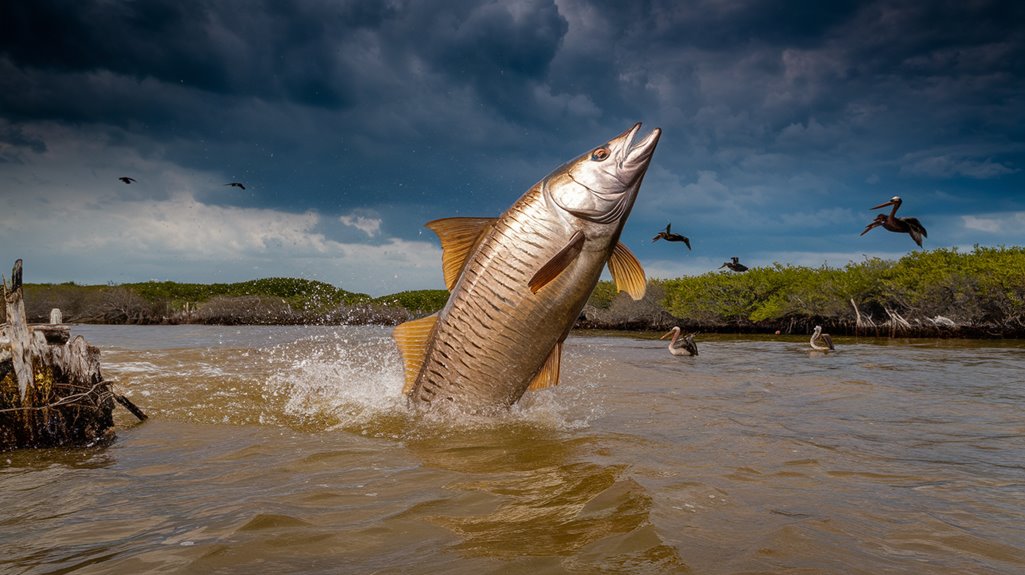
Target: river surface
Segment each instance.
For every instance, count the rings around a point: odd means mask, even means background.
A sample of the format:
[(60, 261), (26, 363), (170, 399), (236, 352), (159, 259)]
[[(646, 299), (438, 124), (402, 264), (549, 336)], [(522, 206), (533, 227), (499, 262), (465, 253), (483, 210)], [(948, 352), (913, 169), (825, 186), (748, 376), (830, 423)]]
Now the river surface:
[(111, 445), (75, 450), (27, 450), (0, 454), (0, 573), (692, 573), (696, 574), (761, 573), (1025, 573), (1025, 341), (837, 339), (837, 353), (810, 353), (805, 339), (698, 335), (699, 357), (674, 358), (652, 334), (614, 337), (574, 332), (565, 344), (561, 386), (529, 395), (502, 418), (458, 420), (411, 414), (401, 396), (403, 366), (386, 327), (75, 326), (73, 330), (100, 348), (104, 375), (152, 417), (141, 425), (119, 407), (117, 439)]

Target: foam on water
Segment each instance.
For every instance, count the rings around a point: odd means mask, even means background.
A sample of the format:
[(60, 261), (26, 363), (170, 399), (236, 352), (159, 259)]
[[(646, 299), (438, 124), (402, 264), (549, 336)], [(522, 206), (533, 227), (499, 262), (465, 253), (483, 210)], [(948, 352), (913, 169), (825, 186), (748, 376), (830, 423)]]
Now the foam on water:
[(411, 408), (402, 392), (405, 368), (388, 328), (368, 326), (333, 327), (285, 328), (253, 327), (233, 333), (234, 340), (221, 344), (212, 334), (200, 333), (200, 347), (149, 347), (144, 340), (133, 342), (134, 349), (127, 346), (103, 350), (104, 376), (116, 382), (119, 392), (142, 400), (139, 405), (151, 415), (200, 423), (283, 426), (309, 431), (334, 429), (381, 437), (398, 438), (510, 426), (525, 426), (551, 430), (584, 429), (603, 414), (604, 378), (610, 360), (590, 349), (594, 344), (574, 338), (565, 346), (559, 387), (528, 393), (513, 407), (496, 415), (474, 416), (437, 408), (426, 412)]
[(277, 366), (265, 383), (265, 394), (283, 401), (283, 410), (288, 417), (304, 422), (333, 421), (331, 427), (375, 435), (404, 436), (436, 433), (448, 428), (477, 428), (510, 425), (526, 425), (563, 430), (585, 428), (603, 412), (596, 389), (602, 376), (600, 368), (594, 364), (574, 365), (570, 354), (563, 370), (563, 384), (556, 388), (529, 393), (508, 411), (496, 415), (476, 416), (439, 409), (423, 412), (411, 408), (402, 393), (404, 369), (400, 356), (390, 336), (352, 337), (344, 333), (337, 333), (332, 336), (320, 336), (275, 347), (270, 355)]
[(401, 391), (403, 384), (403, 368), (397, 352), (386, 338), (349, 338), (340, 334), (332, 338), (318, 337), (277, 347), (274, 353), (290, 359), (269, 376), (265, 385), (267, 393), (284, 399), (284, 410), (287, 415), (301, 419), (330, 415), (346, 426), (364, 424), (381, 415), (390, 415), (407, 409)]

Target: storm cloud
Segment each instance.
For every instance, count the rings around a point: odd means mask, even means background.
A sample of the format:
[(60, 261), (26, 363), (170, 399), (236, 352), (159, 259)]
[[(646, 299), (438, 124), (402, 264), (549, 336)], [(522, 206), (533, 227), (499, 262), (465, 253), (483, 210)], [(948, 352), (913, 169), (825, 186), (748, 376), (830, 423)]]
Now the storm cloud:
[[(467, 1), (137, 2), (109, 1), (4, 3), (0, 26), (0, 239), (4, 261), (31, 256), (37, 281), (227, 280), (312, 273), (348, 289), (438, 287), (440, 271), (395, 269), (386, 288), (352, 263), (359, 250), (407, 250), (407, 256), (432, 254), (436, 244), (421, 224), (436, 217), (496, 215), (551, 169), (640, 121), (665, 132), (623, 237), (656, 275), (700, 274), (734, 254), (751, 263), (842, 264), (870, 253), (895, 258), (915, 246), (906, 238), (880, 232), (856, 236), (873, 215), (868, 208), (897, 194), (930, 229), (927, 247), (1009, 244), (1025, 241), (1022, 228), (1007, 224), (1025, 212), (1025, 71), (1024, 8), (1015, 2), (703, 2)], [(145, 242), (111, 243), (127, 226), (126, 216), (187, 234), (192, 225), (210, 245), (192, 262), (166, 234)], [(74, 205), (103, 227), (75, 226), (75, 243), (41, 243), (30, 227), (68, 225), (50, 213), (59, 205)], [(668, 221), (694, 241), (693, 253), (677, 253), (649, 238)], [(251, 242), (210, 233), (209, 226), (243, 227), (249, 216), (274, 238)], [(289, 257), (328, 260), (340, 253), (335, 266), (289, 264)], [(126, 270), (110, 252), (131, 248), (136, 265)], [(75, 253), (77, 267), (53, 253)], [(128, 187), (115, 179), (123, 174), (139, 180)], [(223, 186), (228, 181), (244, 181), (246, 191)]]

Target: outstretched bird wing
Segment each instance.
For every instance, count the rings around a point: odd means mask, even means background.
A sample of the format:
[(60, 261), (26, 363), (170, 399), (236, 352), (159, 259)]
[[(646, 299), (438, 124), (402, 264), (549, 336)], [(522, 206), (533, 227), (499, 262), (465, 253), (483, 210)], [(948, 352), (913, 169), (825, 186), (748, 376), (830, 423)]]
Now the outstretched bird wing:
[(909, 229), (909, 233), (918, 246), (922, 246), (923, 237), (927, 237), (927, 231), (917, 218), (912, 217), (903, 218), (908, 225)]

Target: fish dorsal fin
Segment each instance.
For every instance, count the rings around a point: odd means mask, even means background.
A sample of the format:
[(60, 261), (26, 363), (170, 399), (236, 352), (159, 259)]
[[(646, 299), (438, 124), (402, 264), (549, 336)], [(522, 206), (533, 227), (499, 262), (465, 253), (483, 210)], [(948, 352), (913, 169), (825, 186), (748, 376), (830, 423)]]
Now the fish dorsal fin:
[(608, 262), (609, 269), (619, 291), (626, 291), (634, 301), (638, 301), (644, 298), (646, 290), (646, 278), (642, 267), (630, 250), (623, 243), (617, 243)]
[(443, 270), (446, 287), (451, 291), (457, 281), (469, 253), (479, 237), (495, 222), (497, 218), (482, 218), (455, 217), (433, 220), (425, 225), (437, 234), (441, 242), (443, 251)]
[(576, 231), (565, 246), (535, 273), (528, 283), (532, 293), (536, 293), (542, 288), (553, 280), (574, 261), (581, 251), (585, 240), (584, 234), (580, 231)]
[(562, 342), (558, 342), (552, 350), (550, 354), (540, 370), (534, 377), (530, 385), (527, 390), (534, 391), (558, 385), (560, 373), (561, 354)]
[(405, 383), (403, 389), (403, 395), (411, 392), (418, 376), (425, 357), (430, 336), (438, 318), (436, 313), (422, 318), (406, 322), (399, 325), (393, 330), (392, 337), (396, 342), (402, 356), (405, 368)]

